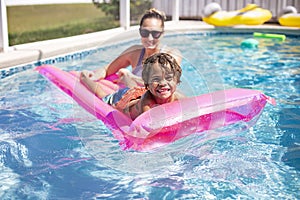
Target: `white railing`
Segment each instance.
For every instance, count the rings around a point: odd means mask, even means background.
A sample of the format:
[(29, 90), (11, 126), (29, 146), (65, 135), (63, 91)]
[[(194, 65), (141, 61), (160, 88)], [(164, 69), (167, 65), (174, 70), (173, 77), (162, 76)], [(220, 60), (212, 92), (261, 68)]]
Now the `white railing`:
[[(83, 3), (92, 3), (92, 0), (0, 0), (0, 53), (3, 52), (7, 52), (9, 49), (8, 27), (7, 22), (7, 6), (27, 5), (50, 4), (54, 4)], [(121, 0), (122, 2), (123, 3), (130, 2), (130, 0)], [(123, 20), (121, 24), (124, 24)], [(121, 7), (122, 9), (123, 11), (123, 7)]]
[[(5, 0), (0, 0), (0, 49), (0, 53), (3, 52), (7, 52), (9, 49), (8, 29), (7, 22), (7, 15), (6, 8), (9, 4), (9, 6), (18, 5), (26, 5), (47, 4), (68, 3), (92, 3), (92, 0)], [(130, 0), (120, 0), (120, 25), (126, 29), (128, 29), (130, 25)]]
[(1, 27), (0, 32), (0, 53), (1, 51), (5, 52), (8, 51), (9, 44), (8, 35), (7, 17), (5, 1), (4, 0), (0, 0), (0, 23)]
[[(7, 52), (9, 49), (8, 28), (7, 27), (7, 17), (6, 6), (21, 5), (26, 5), (47, 4), (68, 3), (92, 3), (92, 0), (5, 0), (0, 0), (1, 4), (0, 5), (0, 29), (1, 27), (0, 34), (0, 52)], [(128, 29), (130, 26), (130, 0), (120, 0), (120, 26), (125, 28), (123, 29)], [(173, 0), (172, 3), (173, 3), (173, 7), (172, 12), (173, 20), (179, 20), (179, 0)]]
[[(220, 4), (223, 10), (235, 10), (240, 9), (250, 3), (254, 3), (266, 9), (268, 9), (272, 12), (273, 18), (277, 19), (276, 18), (284, 7), (291, 5), (297, 8), (297, 10), (300, 10), (300, 0), (152, 0), (152, 6), (160, 10), (163, 10), (167, 15), (172, 16), (172, 21), (178, 21), (180, 17), (197, 17), (200, 19), (202, 16), (202, 11), (205, 6), (206, 5), (212, 2), (216, 2)], [(92, 0), (0, 0), (0, 52), (8, 51), (9, 47), (7, 20), (6, 6), (9, 5), (47, 4), (62, 3), (92, 3)], [(130, 25), (130, 0), (120, 0), (120, 25), (126, 29), (128, 29)]]

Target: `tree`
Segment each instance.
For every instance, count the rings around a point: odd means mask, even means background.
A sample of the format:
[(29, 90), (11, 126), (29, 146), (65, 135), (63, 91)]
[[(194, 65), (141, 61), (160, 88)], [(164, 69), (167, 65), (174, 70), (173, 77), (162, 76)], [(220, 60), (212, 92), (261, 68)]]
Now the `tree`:
[[(106, 15), (110, 15), (114, 16), (115, 20), (119, 20), (119, 8), (120, 0), (105, 0), (101, 2), (102, 1), (97, 0), (93, 0), (94, 5), (102, 10)], [(130, 3), (130, 8), (131, 16), (130, 14), (131, 21), (135, 21), (134, 22), (138, 21), (140, 17), (144, 12), (146, 10), (150, 8), (151, 8), (152, 2), (152, 0), (131, 0)]]

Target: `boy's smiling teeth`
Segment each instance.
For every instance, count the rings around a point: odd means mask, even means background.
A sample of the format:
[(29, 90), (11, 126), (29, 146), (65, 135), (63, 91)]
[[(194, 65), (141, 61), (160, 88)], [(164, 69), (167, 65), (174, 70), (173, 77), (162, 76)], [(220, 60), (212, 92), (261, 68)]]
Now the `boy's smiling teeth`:
[(163, 89), (164, 88), (156, 90), (160, 93), (167, 92), (165, 91), (169, 91), (171, 90), (167, 88)]

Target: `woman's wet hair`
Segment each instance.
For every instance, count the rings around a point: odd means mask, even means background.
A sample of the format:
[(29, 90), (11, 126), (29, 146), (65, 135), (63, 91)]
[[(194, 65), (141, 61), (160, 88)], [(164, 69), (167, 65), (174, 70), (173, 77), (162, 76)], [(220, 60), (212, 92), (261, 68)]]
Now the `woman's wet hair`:
[(180, 78), (182, 73), (182, 69), (181, 68), (177, 62), (175, 58), (170, 55), (166, 53), (156, 53), (146, 59), (143, 63), (143, 65), (142, 78), (145, 84), (146, 89), (147, 88), (149, 84), (149, 78), (150, 70), (152, 70), (152, 68), (153, 64), (158, 63), (160, 67), (166, 70), (171, 70), (171, 71), (176, 79), (177, 83), (179, 83), (181, 82)]
[(152, 18), (158, 19), (162, 21), (162, 28), (164, 28), (164, 22), (166, 19), (165, 13), (154, 8), (150, 8), (152, 9), (147, 10), (142, 17), (140, 21), (140, 27), (142, 26), (145, 19)]

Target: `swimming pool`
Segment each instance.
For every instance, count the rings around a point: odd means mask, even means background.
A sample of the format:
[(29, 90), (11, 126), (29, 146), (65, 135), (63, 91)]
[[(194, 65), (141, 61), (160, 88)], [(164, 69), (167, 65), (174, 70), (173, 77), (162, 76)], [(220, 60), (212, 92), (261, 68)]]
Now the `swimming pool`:
[(184, 57), (182, 65), (184, 76), (180, 87), (187, 95), (195, 95), (226, 88), (239, 87), (259, 89), (277, 100), (277, 107), (268, 105), (254, 126), (248, 130), (240, 124), (192, 136), (179, 141), (157, 152), (142, 153), (130, 151), (124, 152), (120, 149), (117, 141), (101, 122), (87, 113), (54, 86), (32, 69), (36, 65), (47, 63), (69, 70), (93, 69), (104, 65), (131, 44), (139, 42), (136, 40), (126, 41), (115, 45), (102, 47), (51, 59), (38, 63), (15, 67), (1, 72), (0, 89), (0, 125), (0, 195), (1, 199), (175, 199), (265, 199), (269, 198), (280, 199), (299, 199), (300, 149), (299, 145), (300, 97), (300, 45), (299, 36), (288, 36), (285, 42), (267, 39), (259, 39), (259, 49), (240, 49), (240, 43), (245, 39), (253, 36), (249, 34), (202, 32), (194, 32), (187, 34), (173, 34), (164, 38), (164, 43), (180, 49)]

